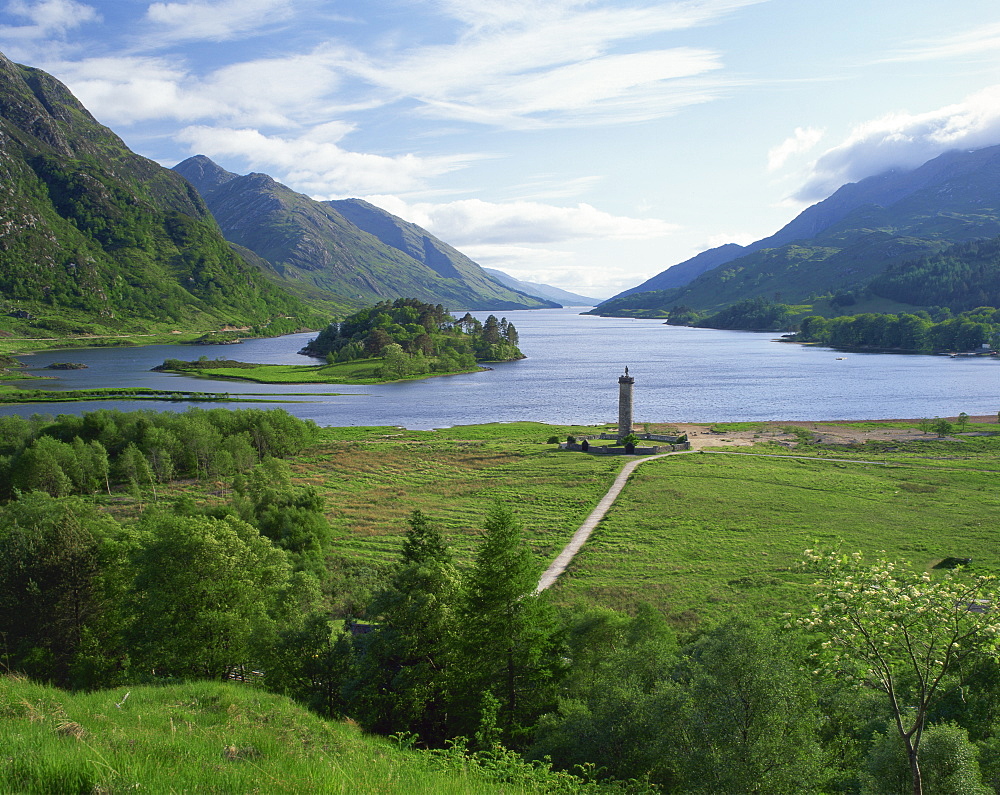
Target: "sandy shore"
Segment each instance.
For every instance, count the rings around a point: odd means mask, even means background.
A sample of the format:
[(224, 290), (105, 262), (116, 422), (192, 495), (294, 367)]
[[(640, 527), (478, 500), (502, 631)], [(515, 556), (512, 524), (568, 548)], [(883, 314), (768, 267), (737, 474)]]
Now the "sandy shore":
[[(936, 433), (925, 433), (916, 428), (879, 427), (877, 423), (894, 423), (907, 422), (918, 423), (920, 419), (873, 420), (871, 421), (839, 421), (819, 422), (797, 421), (772, 421), (761, 423), (758, 430), (715, 432), (711, 431), (712, 424), (677, 423), (661, 427), (675, 429), (681, 433), (687, 433), (693, 449), (721, 446), (750, 446), (756, 443), (771, 441), (790, 447), (796, 446), (799, 440), (796, 434), (787, 430), (793, 427), (810, 431), (817, 442), (827, 444), (849, 444), (870, 441), (893, 441), (931, 439), (937, 438)], [(985, 423), (994, 426), (990, 430), (1000, 431), (996, 415), (969, 416), (970, 423)], [(875, 427), (849, 427), (860, 422), (873, 423)], [(651, 426), (650, 430), (655, 432), (658, 426)], [(954, 423), (956, 418), (947, 418)]]

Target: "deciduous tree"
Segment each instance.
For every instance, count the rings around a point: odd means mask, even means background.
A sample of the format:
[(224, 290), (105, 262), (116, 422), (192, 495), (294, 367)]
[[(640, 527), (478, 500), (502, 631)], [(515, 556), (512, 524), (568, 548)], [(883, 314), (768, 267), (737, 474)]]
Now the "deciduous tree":
[(808, 563), (823, 571), (815, 607), (800, 623), (825, 635), (819, 666), (842, 677), (850, 677), (885, 694), (895, 730), (906, 750), (912, 793), (919, 795), (923, 792), (919, 753), (929, 711), (941, 697), (950, 678), (964, 661), (976, 655), (997, 657), (1000, 632), (1000, 613), (997, 609), (995, 579), (985, 576), (969, 576), (959, 570), (933, 578), (926, 572), (919, 574), (883, 559), (866, 566), (860, 554), (849, 556), (806, 552)]
[(256, 633), (272, 634), (270, 610), (290, 575), (286, 555), (250, 525), (233, 516), (217, 519), (201, 516), (180, 516), (164, 513), (148, 514), (141, 525), (148, 535), (133, 561), (135, 577), (131, 592), (133, 616), (128, 636), (135, 656), (150, 671), (162, 676), (224, 678), (239, 667), (253, 664), (253, 638)]

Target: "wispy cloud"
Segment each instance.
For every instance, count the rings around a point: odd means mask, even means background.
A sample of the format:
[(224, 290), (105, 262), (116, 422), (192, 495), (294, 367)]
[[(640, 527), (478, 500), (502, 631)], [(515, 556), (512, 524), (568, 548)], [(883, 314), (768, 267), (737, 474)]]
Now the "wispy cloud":
[(889, 114), (856, 126), (844, 142), (828, 150), (817, 159), (805, 184), (795, 195), (796, 199), (809, 202), (824, 198), (842, 185), (895, 168), (914, 168), (943, 152), (959, 148), (972, 149), (1000, 143), (1000, 84), (976, 93), (957, 103), (923, 113), (899, 113)]
[(74, 0), (41, 0), (32, 3), (25, 0), (13, 0), (6, 5), (5, 10), (14, 17), (25, 19), (28, 24), (22, 25), (0, 27), (0, 36), (11, 39), (36, 39), (54, 36), (61, 36), (85, 23), (100, 22), (101, 16), (94, 7)]
[(883, 62), (896, 62), (938, 60), (964, 57), (993, 52), (1000, 49), (1000, 22), (978, 26), (971, 30), (950, 36), (915, 42), (909, 47), (892, 52), (882, 59)]
[(514, 3), (489, 12), (485, 2), (452, 0), (439, 6), (465, 26), (453, 42), (378, 53), (348, 52), (342, 67), (359, 78), (397, 96), (417, 99), (425, 114), (464, 121), (515, 127), (627, 121), (664, 115), (682, 106), (706, 101), (725, 89), (725, 82), (711, 83), (704, 76), (722, 67), (721, 55), (707, 48), (669, 47), (652, 41), (667, 33), (709, 23), (723, 15), (760, 0), (721, 2), (668, 3), (609, 7), (577, 2)]
[(570, 179), (550, 174), (534, 174), (531, 179), (520, 185), (514, 186), (511, 192), (515, 194), (517, 199), (531, 201), (559, 199), (565, 199), (577, 197), (590, 191), (607, 178), (599, 175), (584, 175)]
[(196, 0), (192, 2), (153, 2), (147, 8), (146, 21), (156, 28), (157, 36), (165, 40), (178, 41), (210, 40), (221, 41), (236, 39), (263, 28), (270, 28), (290, 17), (294, 12), (293, 0), (221, 0), (214, 2)]
[(584, 203), (569, 207), (524, 201), (500, 203), (471, 199), (442, 203), (408, 203), (394, 196), (374, 196), (367, 199), (389, 211), (423, 226), (442, 238), (459, 245), (476, 244), (545, 244), (597, 238), (621, 240), (644, 240), (667, 236), (679, 228), (675, 225), (659, 219), (647, 219), (613, 215)]
[[(132, 48), (115, 62), (114, 56), (62, 62), (57, 72), (97, 115), (116, 125), (164, 119), (295, 130), (363, 110), (381, 108), (436, 120), (514, 129), (620, 124), (668, 116), (685, 107), (711, 101), (733, 88), (735, 80), (724, 74), (723, 54), (707, 47), (671, 46), (668, 34), (712, 22), (737, 9), (766, 0), (707, 0), (651, 4), (630, 0), (614, 6), (579, 0), (543, 0), (498, 4), (481, 0), (441, 0), (430, 8), (450, 20), (437, 28), (435, 44), (414, 44), (420, 37), (386, 35), (364, 45), (338, 39), (335, 25), (324, 42), (280, 56), (254, 58), (189, 75), (184, 57), (159, 57), (163, 47), (199, 40), (223, 40), (252, 35), (303, 12), (314, 3), (288, 0), (193, 0), (150, 4)], [(74, 0), (45, 0), (32, 6), (17, 0), (14, 6), (55, 27), (93, 18), (94, 10)]]

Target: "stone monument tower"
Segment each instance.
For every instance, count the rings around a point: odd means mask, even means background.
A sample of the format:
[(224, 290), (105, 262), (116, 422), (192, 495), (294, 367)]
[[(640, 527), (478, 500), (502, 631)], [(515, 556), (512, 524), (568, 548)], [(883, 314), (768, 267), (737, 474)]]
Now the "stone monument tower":
[(620, 440), (632, 433), (633, 392), (634, 378), (629, 375), (627, 366), (624, 374), (618, 378), (619, 385), (619, 408), (618, 431), (618, 439)]

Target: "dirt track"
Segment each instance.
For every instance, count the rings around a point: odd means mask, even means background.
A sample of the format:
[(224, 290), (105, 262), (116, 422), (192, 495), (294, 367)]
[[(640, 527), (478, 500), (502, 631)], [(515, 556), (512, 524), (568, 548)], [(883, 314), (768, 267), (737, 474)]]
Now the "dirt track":
[[(832, 422), (775, 421), (764, 423), (763, 430), (751, 431), (736, 431), (721, 433), (711, 432), (711, 424), (696, 424), (682, 423), (670, 426), (683, 433), (687, 433), (693, 449), (720, 446), (748, 446), (767, 441), (783, 443), (790, 447), (796, 446), (799, 437), (785, 429), (796, 427), (812, 432), (816, 441), (827, 444), (849, 444), (870, 441), (892, 441), (930, 439), (936, 438), (936, 434), (923, 432), (915, 428), (906, 429), (887, 427), (864, 428), (850, 427), (846, 423)], [(993, 424), (995, 430), (1000, 431), (996, 415), (969, 416), (970, 422)], [(920, 420), (898, 420), (916, 423)], [(954, 423), (956, 418), (946, 418)]]

